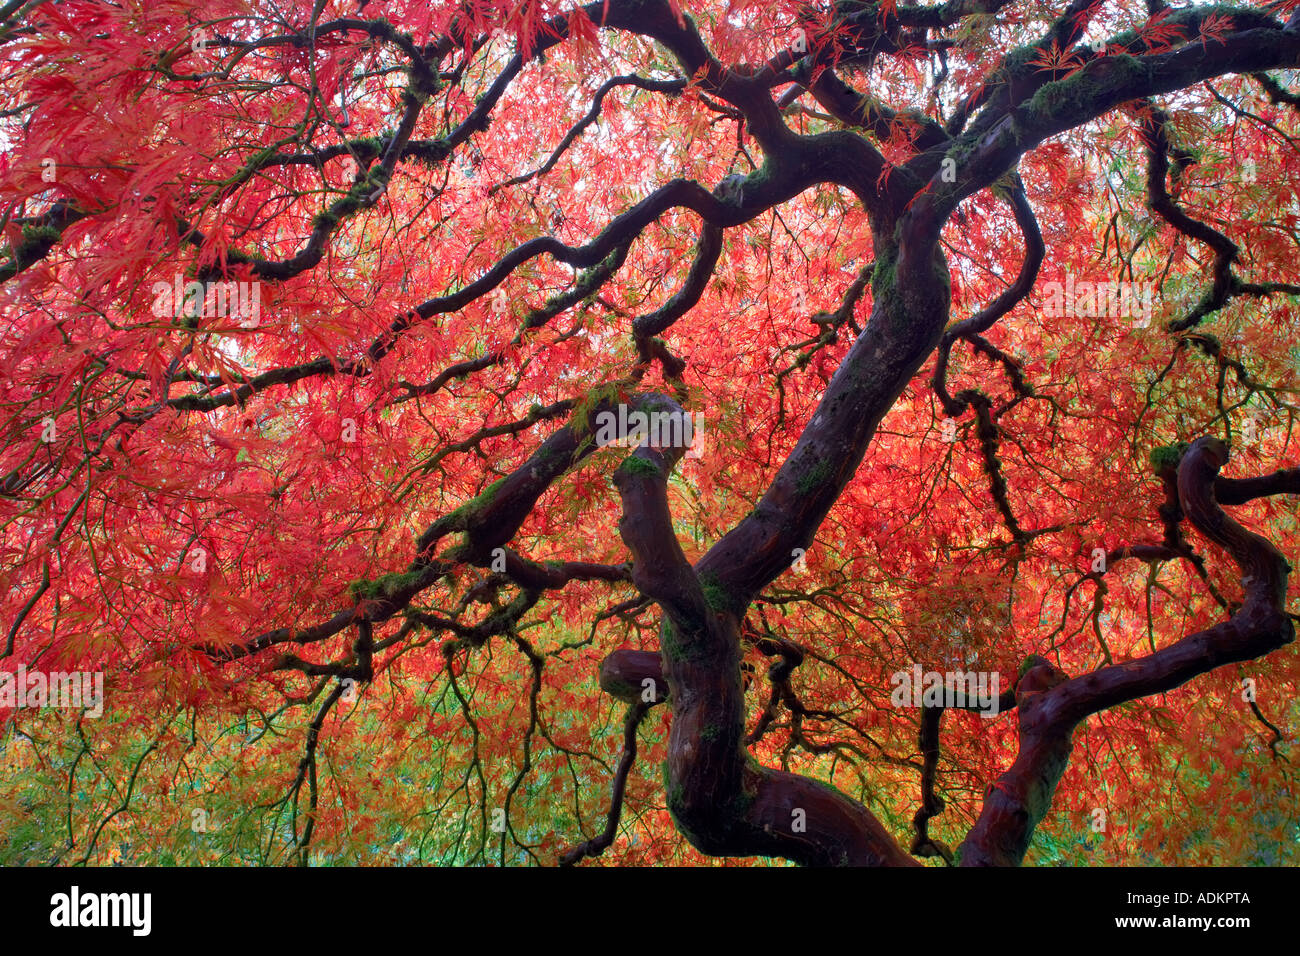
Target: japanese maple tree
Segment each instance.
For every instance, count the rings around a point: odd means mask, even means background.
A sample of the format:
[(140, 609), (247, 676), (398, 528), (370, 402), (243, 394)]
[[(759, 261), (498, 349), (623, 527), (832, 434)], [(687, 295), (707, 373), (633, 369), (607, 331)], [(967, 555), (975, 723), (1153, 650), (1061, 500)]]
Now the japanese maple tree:
[[(827, 864), (1294, 863), (1298, 820), (1291, 759), (1300, 671), (1293, 650), (1296, 463), (1300, 214), (1300, 1), (1207, 5), (1074, 0), (896, 2), (252, 0), (14, 0), (0, 7), (0, 670), (103, 673), (102, 713), (3, 698), (5, 859), (77, 862), (683, 862), (731, 856)], [(671, 440), (625, 424), (658, 418), (695, 424)], [(983, 704), (951, 696), (963, 673), (988, 678)]]

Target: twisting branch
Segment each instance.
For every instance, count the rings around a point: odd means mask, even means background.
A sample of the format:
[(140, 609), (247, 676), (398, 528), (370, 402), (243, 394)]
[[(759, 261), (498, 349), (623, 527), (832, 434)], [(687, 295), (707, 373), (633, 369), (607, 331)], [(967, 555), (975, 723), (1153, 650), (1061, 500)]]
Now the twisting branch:
[(779, 658), (768, 668), (767, 676), (771, 686), (768, 701), (754, 729), (745, 737), (745, 744), (750, 745), (760, 741), (779, 713), (779, 705), (784, 702), (796, 718), (801, 717), (804, 712), (803, 706), (796, 696), (790, 683), (790, 678), (794, 671), (804, 661), (804, 650), (793, 642), (770, 634), (755, 641), (755, 646), (766, 656)]
[[(309, 644), (325, 640), (359, 621), (382, 622), (401, 612), (413, 599), (459, 565), (492, 566), (495, 548), (504, 550), (547, 489), (569, 469), (597, 451), (596, 422), (600, 414), (616, 407), (612, 400), (605, 399), (585, 409), (582, 422), (575, 420), (557, 430), (520, 466), (476, 498), (432, 522), (417, 540), (417, 552), (407, 571), (352, 585), (356, 604), (338, 611), (324, 623), (301, 629), (281, 628), (262, 633), (234, 646), (207, 648), (212, 659), (226, 661), (243, 658), (284, 643)], [(505, 554), (507, 575), (512, 571), (524, 588), (562, 586), (574, 579), (627, 580), (627, 569), (572, 561), (554, 569), (541, 566), (515, 555)], [(432, 551), (445, 536), (462, 533), (463, 541), (440, 556)], [(654, 396), (633, 396), (629, 403), (637, 408), (657, 402)], [(525, 591), (537, 599), (540, 590)]]
[(1017, 278), (991, 303), (974, 316), (952, 325), (944, 334), (939, 344), (932, 386), (946, 413), (954, 418), (973, 408), (976, 416), (979, 445), (984, 469), (988, 477), (990, 493), (1015, 544), (1023, 548), (1036, 534), (1021, 527), (1011, 506), (1007, 486), (998, 452), (1002, 428), (996, 423), (991, 400), (979, 389), (965, 389), (954, 396), (949, 394), (946, 380), (952, 346), (961, 338), (972, 342), (976, 349), (1007, 360), (1007, 366), (1012, 372), (1011, 383), (1019, 396), (1033, 396), (1033, 389), (1025, 379), (1020, 369), (981, 335), (1027, 296), (1032, 289), (1044, 257), (1045, 249), (1040, 229), (1021, 182), (1017, 175), (1013, 188), (1006, 194), (1025, 242), (1025, 252)]
[(634, 320), (632, 329), (633, 337), (641, 362), (647, 365), (654, 357), (660, 361), (668, 378), (679, 378), (686, 364), (671, 354), (664, 343), (656, 338), (698, 303), (712, 277), (721, 253), (723, 230), (705, 221), (687, 277), (681, 288), (661, 307)]
[(635, 763), (637, 752), (637, 730), (650, 705), (638, 702), (631, 705), (627, 710), (624, 722), (624, 738), (622, 754), (612, 783), (611, 802), (604, 828), (600, 834), (566, 851), (560, 858), (560, 866), (572, 866), (585, 857), (598, 856), (611, 845), (616, 835), (624, 801), (627, 780)]
[[(633, 580), (642, 593), (654, 599), (664, 611), (661, 632), (662, 663), (673, 709), (665, 774), (668, 804), (680, 829), (695, 846), (712, 855), (776, 855), (807, 864), (907, 865), (913, 862), (866, 808), (836, 790), (809, 778), (756, 766), (744, 749), (744, 701), (740, 664), (740, 617), (717, 577), (698, 575), (687, 562), (676, 539), (667, 499), (667, 475), (683, 449), (651, 447), (648, 441), (624, 461), (614, 476), (624, 508), (619, 530), (633, 557)], [(627, 672), (639, 661), (625, 650), (617, 661), (618, 686), (635, 688), (640, 682)]]
[(944, 709), (940, 707), (922, 707), (918, 743), (923, 761), (921, 784), (922, 803), (912, 819), (915, 833), (909, 852), (921, 857), (941, 856), (950, 865), (954, 859), (951, 848), (931, 836), (928, 830), (929, 820), (941, 813), (945, 805), (935, 788), (940, 751), (939, 736)]
[(1238, 246), (1224, 234), (1205, 223), (1191, 217), (1176, 204), (1166, 188), (1166, 180), (1169, 170), (1168, 114), (1151, 104), (1147, 104), (1151, 116), (1143, 123), (1143, 132), (1148, 144), (1147, 193), (1149, 207), (1179, 232), (1210, 247), (1214, 256), (1211, 287), (1196, 306), (1184, 317), (1171, 324), (1170, 331), (1182, 331), (1196, 325), (1206, 316), (1222, 308), (1235, 291), (1236, 280), (1231, 269), (1239, 254)]
[[(937, 350), (936, 367), (932, 379), (932, 386), (948, 415), (956, 417), (965, 411), (969, 403), (948, 393), (946, 379), (952, 346), (961, 338), (978, 344), (984, 341), (980, 336), (1028, 296), (1038, 276), (1045, 254), (1045, 247), (1037, 219), (1025, 193), (1023, 182), (1017, 176), (1013, 188), (1005, 193), (1025, 242), (1025, 251), (1020, 269), (1015, 280), (987, 306), (973, 316), (952, 325), (945, 331)], [(1032, 394), (1032, 390), (1024, 382), (1023, 387)]]
[[(1250, 7), (1233, 10), (1233, 22), (1242, 27), (1212, 43), (1192, 42), (1154, 53), (1154, 39), (1139, 35), (1118, 47), (1124, 55), (1095, 55), (1086, 48), (1074, 51), (1083, 67), (1062, 71), (1042, 70), (1039, 77), (1019, 86), (1009, 101), (990, 100), (975, 123), (958, 138), (945, 155), (933, 150), (909, 164), (929, 181), (906, 214), (919, 234), (936, 238), (944, 223), (964, 198), (997, 181), (1014, 166), (1020, 156), (1049, 137), (1103, 115), (1122, 104), (1177, 90), (1228, 73), (1245, 73), (1300, 65), (1300, 31)], [(1201, 6), (1181, 11), (1170, 16), (1168, 23), (1196, 32), (1219, 8)], [(945, 182), (940, 170), (944, 157), (957, 162), (956, 181)]]
[(1273, 544), (1229, 518), (1214, 497), (1216, 478), (1229, 457), (1228, 446), (1217, 438), (1200, 438), (1187, 448), (1177, 469), (1179, 506), (1199, 532), (1224, 549), (1241, 570), (1245, 597), (1241, 606), (1225, 621), (1136, 660), (1109, 666), (1072, 679), (1041, 658), (1032, 662), (1016, 693), (1019, 710), (1020, 751), (1011, 767), (987, 791), (982, 812), (960, 848), (962, 865), (1016, 865), (1023, 858), (1035, 827), (1049, 809), (1053, 793), (1069, 759), (1074, 728), (1092, 714), (1137, 698), (1167, 691), (1220, 666), (1262, 656), (1294, 640), (1293, 626), (1285, 607), (1287, 577), (1292, 568)]

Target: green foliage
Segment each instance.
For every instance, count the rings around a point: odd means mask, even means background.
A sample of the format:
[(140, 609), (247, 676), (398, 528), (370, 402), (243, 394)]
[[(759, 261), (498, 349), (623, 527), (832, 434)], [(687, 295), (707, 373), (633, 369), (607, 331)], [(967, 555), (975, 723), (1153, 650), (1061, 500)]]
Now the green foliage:
[(664, 477), (662, 469), (654, 461), (639, 455), (633, 454), (626, 457), (619, 468), (620, 472), (630, 477)]
[(360, 579), (349, 583), (348, 590), (354, 599), (393, 599), (417, 584), (425, 572), (418, 569), (413, 571), (388, 573), (375, 580)]

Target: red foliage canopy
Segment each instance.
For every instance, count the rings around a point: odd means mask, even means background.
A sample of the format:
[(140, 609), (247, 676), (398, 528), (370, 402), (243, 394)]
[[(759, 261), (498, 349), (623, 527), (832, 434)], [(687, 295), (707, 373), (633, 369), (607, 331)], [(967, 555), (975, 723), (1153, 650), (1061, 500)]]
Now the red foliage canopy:
[[(636, 0), (563, 3), (202, 0), (16, 0), (0, 9), (0, 369), (0, 654), (8, 671), (104, 674), (102, 705), (39, 711), (16, 678), (0, 686), (15, 769), (0, 778), (0, 799), (61, 832), (8, 850), (10, 857), (394, 861), (681, 861), (712, 855), (849, 863), (1074, 861), (1277, 862), (1295, 853), (1296, 808), (1287, 755), (1298, 715), (1287, 559), (1297, 539), (1293, 427), (1300, 163), (1300, 7), (1295, 0), (1232, 7), (1049, 0), (952, 0), (939, 4)], [(59, 788), (24, 803), (32, 781)]]

